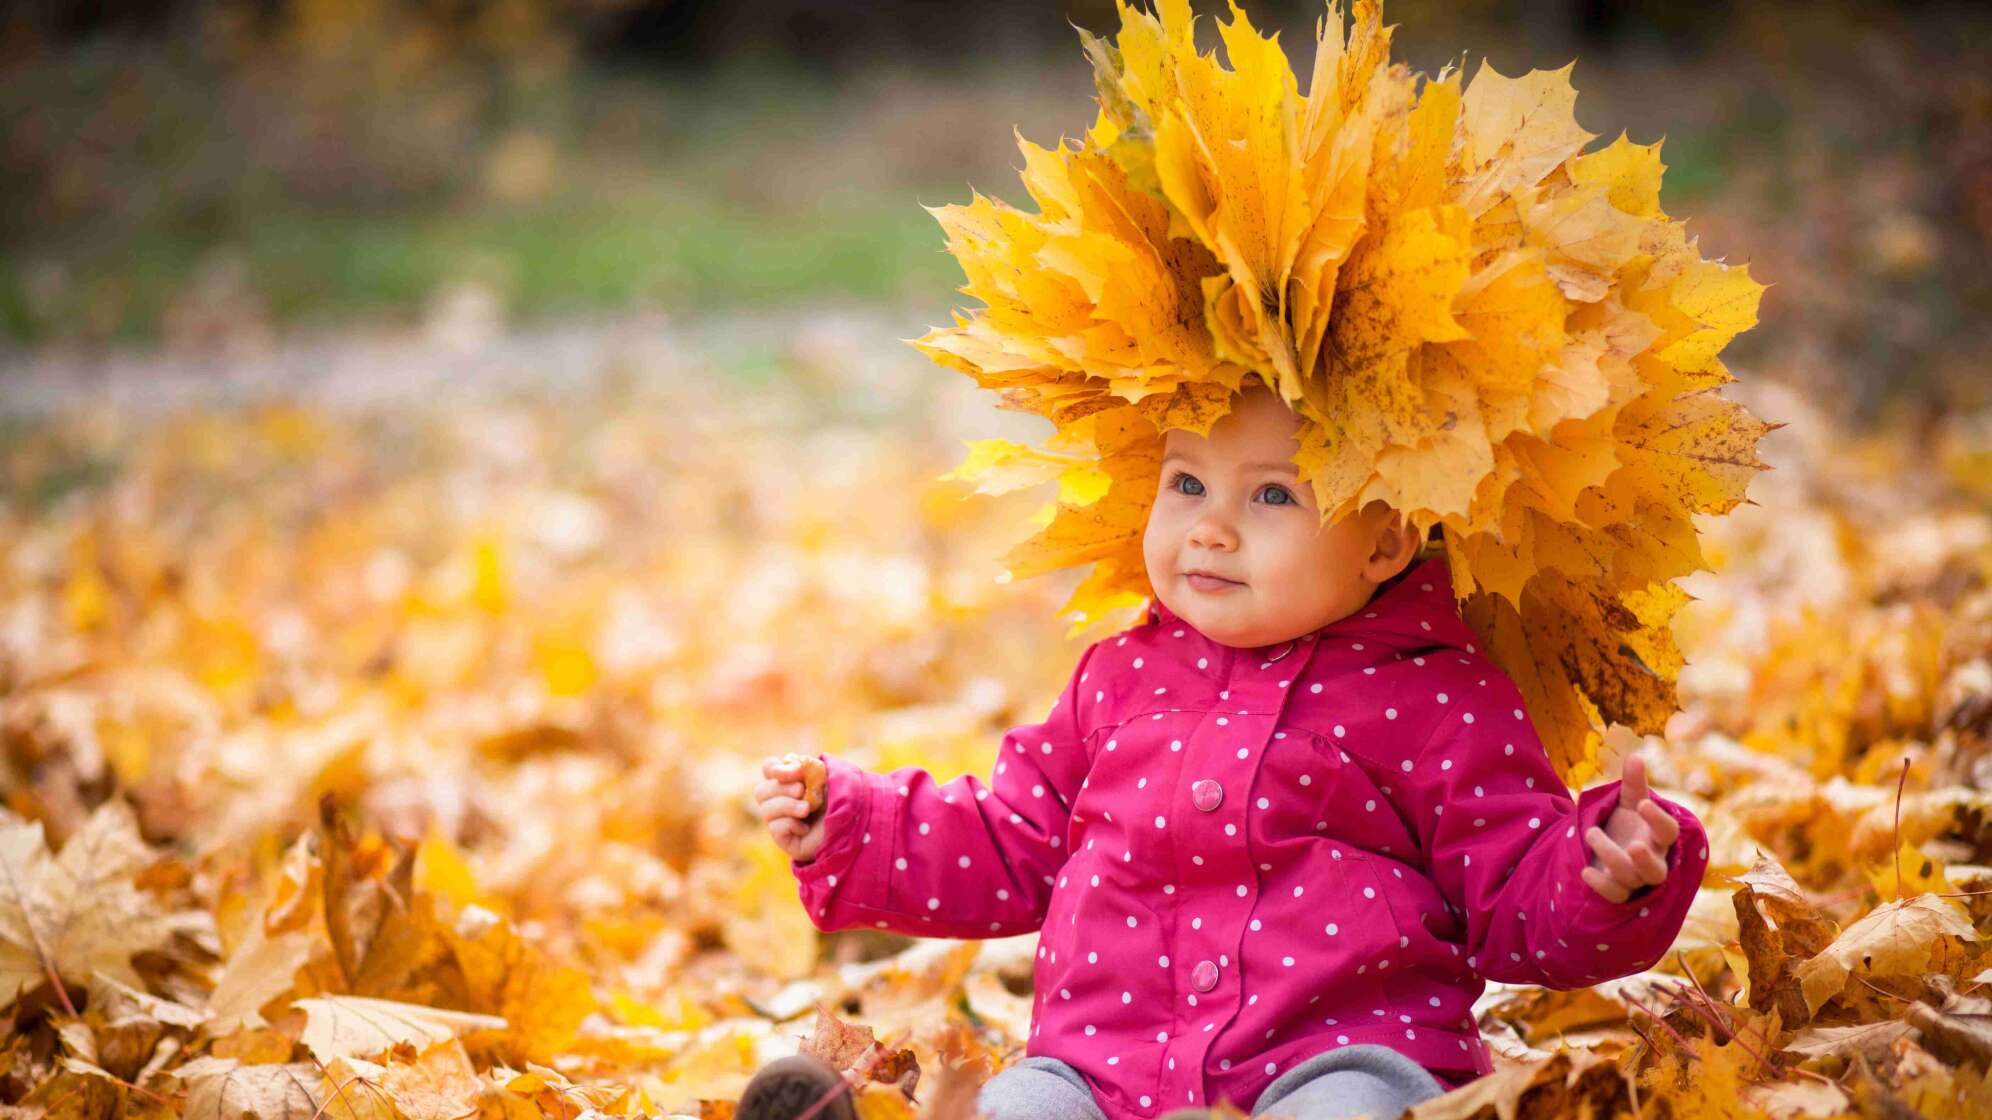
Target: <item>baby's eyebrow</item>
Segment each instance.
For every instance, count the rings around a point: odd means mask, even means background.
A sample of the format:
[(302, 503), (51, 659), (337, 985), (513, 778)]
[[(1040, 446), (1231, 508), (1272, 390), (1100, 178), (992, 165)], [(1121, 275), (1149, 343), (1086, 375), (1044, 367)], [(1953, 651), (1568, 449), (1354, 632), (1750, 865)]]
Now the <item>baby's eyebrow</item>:
[[(1242, 467), (1249, 470), (1282, 472), (1297, 476), (1297, 469), (1291, 461), (1274, 462), (1270, 461), (1256, 461), (1240, 464)], [(1164, 464), (1179, 460), (1187, 461), (1188, 457), (1180, 452), (1168, 452), (1160, 462)]]

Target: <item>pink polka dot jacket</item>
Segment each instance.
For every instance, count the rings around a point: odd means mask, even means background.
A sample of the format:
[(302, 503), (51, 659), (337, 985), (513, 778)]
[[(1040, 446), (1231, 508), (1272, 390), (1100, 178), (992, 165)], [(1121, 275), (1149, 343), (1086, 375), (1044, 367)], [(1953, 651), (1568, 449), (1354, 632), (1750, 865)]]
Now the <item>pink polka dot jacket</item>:
[(1581, 836), (1616, 806), (1618, 782), (1587, 789), (1574, 801), (1553, 770), (1514, 685), (1481, 651), (1454, 606), (1444, 556), (1432, 556), (1386, 583), (1362, 610), (1290, 643), (1239, 649), (1206, 638), (1156, 599), (1144, 623), (1088, 647), (1046, 719), (1007, 732), (989, 784), (970, 774), (941, 783), (916, 766), (875, 774), (828, 754), (824, 844), (811, 862), (792, 862), (803, 904), (820, 930), (876, 927), (922, 937), (987, 938), (1038, 931), (1033, 1022), (1026, 1050), (1076, 1067), (1111, 1120), (1228, 1100), (1247, 1108), (1279, 1073), (1317, 1052), (1362, 1042), (1391, 1046), (1455, 1085), (1492, 1069), (1470, 1009), (1488, 979), (1568, 989), (1641, 971), (1663, 956), (1681, 926), (1707, 863), (1706, 833), (1689, 810), (1655, 796), (1681, 824), (1665, 882), (1613, 904), (1581, 881), (1590, 853)]

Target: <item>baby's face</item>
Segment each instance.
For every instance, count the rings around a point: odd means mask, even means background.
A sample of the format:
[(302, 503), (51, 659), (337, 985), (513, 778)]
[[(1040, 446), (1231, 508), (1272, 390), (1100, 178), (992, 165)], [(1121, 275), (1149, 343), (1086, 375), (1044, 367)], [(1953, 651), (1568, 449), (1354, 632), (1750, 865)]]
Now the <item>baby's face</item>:
[(1240, 396), (1231, 412), (1214, 424), (1208, 437), (1180, 430), (1166, 432), (1158, 491), (1144, 533), (1144, 557), (1150, 584), (1163, 603), (1213, 641), (1239, 648), (1295, 639), (1350, 614), (1368, 602), (1377, 584), (1404, 569), (1416, 555), (1417, 532), (1380, 503), (1324, 528), (1310, 487), (1300, 483), (1291, 460), (1298, 448), (1299, 417), (1270, 390), (1255, 385)]

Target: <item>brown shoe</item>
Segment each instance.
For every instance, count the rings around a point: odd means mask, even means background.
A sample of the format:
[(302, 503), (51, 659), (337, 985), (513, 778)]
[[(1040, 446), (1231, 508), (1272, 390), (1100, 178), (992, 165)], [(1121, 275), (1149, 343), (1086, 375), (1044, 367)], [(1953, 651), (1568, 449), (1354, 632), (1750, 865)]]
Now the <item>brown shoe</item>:
[[(735, 1120), (817, 1120), (856, 1120), (855, 1105), (849, 1088), (839, 1073), (823, 1062), (806, 1055), (797, 1054), (772, 1061), (759, 1070), (744, 1089), (735, 1111)], [(815, 1112), (809, 1111), (819, 1102), (825, 1102)]]

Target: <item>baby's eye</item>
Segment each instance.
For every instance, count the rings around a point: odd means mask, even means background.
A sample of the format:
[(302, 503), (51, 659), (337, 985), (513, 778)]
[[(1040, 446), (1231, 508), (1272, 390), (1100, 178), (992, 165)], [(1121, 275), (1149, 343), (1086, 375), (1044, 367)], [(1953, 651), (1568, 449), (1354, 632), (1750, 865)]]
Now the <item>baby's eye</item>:
[[(1277, 484), (1268, 484), (1261, 493), (1267, 495), (1268, 504), (1277, 505), (1294, 504), (1296, 498), (1285, 488)], [(1273, 495), (1277, 495), (1279, 500), (1273, 500)]]
[[(1191, 496), (1200, 496), (1203, 492), (1203, 484), (1193, 476), (1178, 471), (1170, 480), (1170, 489)], [(1184, 490), (1180, 484), (1186, 484), (1195, 488), (1194, 489)]]

